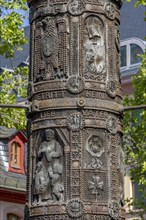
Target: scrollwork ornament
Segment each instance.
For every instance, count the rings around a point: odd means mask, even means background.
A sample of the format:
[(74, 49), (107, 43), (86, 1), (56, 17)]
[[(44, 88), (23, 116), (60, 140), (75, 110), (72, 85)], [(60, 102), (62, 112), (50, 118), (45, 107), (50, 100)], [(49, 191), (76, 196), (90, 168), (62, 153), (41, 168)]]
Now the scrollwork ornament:
[(109, 205), (108, 209), (109, 213), (113, 220), (114, 219), (115, 220), (119, 219), (119, 209), (120, 211), (119, 203), (115, 201), (112, 201)]
[(106, 84), (106, 89), (109, 96), (113, 98), (116, 96), (117, 88), (115, 81), (111, 80), (108, 80)]
[(84, 211), (84, 208), (82, 202), (78, 199), (74, 199), (70, 200), (67, 204), (67, 207), (66, 205), (67, 212), (70, 217), (77, 218), (81, 217)]
[(109, 19), (114, 20), (115, 18), (115, 9), (114, 4), (110, 3), (106, 3), (105, 6), (105, 11), (106, 15)]
[(68, 91), (72, 92), (70, 93), (75, 93), (76, 94), (81, 93), (84, 89), (84, 84), (85, 84), (82, 78), (78, 76), (72, 76), (68, 79), (67, 86)]
[(117, 122), (115, 118), (111, 117), (109, 117), (106, 122), (106, 124), (108, 131), (112, 134), (116, 134), (117, 132)]
[(76, 131), (83, 128), (85, 123), (83, 116), (79, 113), (74, 113), (72, 114), (68, 117), (67, 124), (70, 129), (74, 131)]
[(118, 51), (119, 51), (120, 43), (120, 35), (119, 26), (116, 25), (115, 28), (115, 40)]

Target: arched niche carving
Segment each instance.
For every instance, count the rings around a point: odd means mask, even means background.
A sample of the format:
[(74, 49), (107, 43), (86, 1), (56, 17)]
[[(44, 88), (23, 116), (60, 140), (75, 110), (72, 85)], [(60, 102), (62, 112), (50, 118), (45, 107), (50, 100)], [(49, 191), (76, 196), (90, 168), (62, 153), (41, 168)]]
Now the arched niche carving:
[(51, 203), (62, 202), (64, 199), (64, 150), (62, 144), (63, 144), (61, 140), (53, 129), (47, 128), (41, 131), (42, 134), (41, 141), (38, 140), (39, 146), (37, 146), (36, 153), (36, 162), (34, 170), (33, 181), (33, 196), (32, 200), (34, 205), (42, 205)]
[(102, 75), (105, 69), (105, 48), (104, 31), (105, 29), (103, 21), (97, 16), (93, 15), (87, 16), (84, 22), (85, 26), (84, 31), (84, 41), (83, 45), (84, 49), (84, 74), (85, 78), (88, 78), (95, 79)]

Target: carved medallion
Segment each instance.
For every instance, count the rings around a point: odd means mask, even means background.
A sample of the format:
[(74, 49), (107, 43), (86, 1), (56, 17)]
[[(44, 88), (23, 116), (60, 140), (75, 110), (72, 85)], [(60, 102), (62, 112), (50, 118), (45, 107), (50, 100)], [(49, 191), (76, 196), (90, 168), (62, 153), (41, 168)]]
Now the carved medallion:
[(78, 199), (74, 199), (70, 200), (67, 204), (67, 208), (66, 206), (68, 214), (70, 217), (77, 218), (81, 216), (82, 216), (83, 212), (84, 212), (84, 208), (82, 202)]
[(108, 131), (112, 134), (116, 134), (117, 132), (117, 122), (115, 118), (111, 117), (107, 119), (107, 123), (106, 121)]
[(83, 13), (85, 9), (85, 6), (83, 1), (81, 0), (71, 0), (70, 2), (69, 0), (68, 7), (68, 12), (69, 10), (70, 14), (75, 15), (79, 15)]
[(80, 98), (77, 103), (78, 106), (80, 107), (84, 107), (85, 105), (85, 99), (84, 98)]
[(101, 155), (102, 155), (104, 151), (103, 142), (101, 138), (99, 136), (95, 135), (91, 135), (89, 139), (88, 138), (88, 143), (86, 148), (88, 152), (89, 152), (91, 156), (97, 157), (101, 157)]
[(83, 128), (85, 123), (84, 120), (83, 116), (79, 113), (75, 113), (71, 114), (68, 118), (67, 124), (70, 129), (74, 131), (78, 130)]
[(75, 94), (81, 93), (84, 89), (84, 82), (82, 78), (78, 76), (72, 76), (68, 79), (67, 86), (68, 91), (70, 91), (72, 93), (77, 93)]
[(115, 82), (112, 80), (108, 80), (106, 85), (106, 89), (109, 96), (113, 98), (116, 96), (117, 87)]
[(109, 211), (110, 216), (114, 219), (116, 220), (119, 219), (119, 212), (120, 208), (118, 202), (114, 201), (112, 201), (109, 205), (108, 209)]
[(115, 9), (114, 4), (110, 3), (106, 3), (105, 6), (105, 12), (107, 17), (112, 20), (115, 18)]

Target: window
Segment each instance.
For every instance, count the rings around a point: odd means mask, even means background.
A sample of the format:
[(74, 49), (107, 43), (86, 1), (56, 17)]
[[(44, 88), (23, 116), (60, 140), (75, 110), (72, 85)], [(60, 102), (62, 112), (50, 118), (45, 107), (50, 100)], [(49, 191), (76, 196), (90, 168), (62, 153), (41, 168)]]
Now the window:
[(126, 46), (122, 46), (121, 49), (121, 67), (127, 66), (127, 57), (126, 50)]
[(10, 158), (10, 163), (12, 167), (15, 167), (20, 168), (20, 158), (21, 160), (20, 156), (21, 148), (20, 144), (14, 141), (13, 143), (12, 141), (11, 148), (10, 153), (11, 151), (10, 155), (11, 153)]
[(9, 213), (8, 215), (7, 213), (7, 220), (20, 220), (20, 217), (14, 214)]
[(141, 61), (141, 56), (140, 58), (139, 54), (143, 54), (143, 51), (141, 47), (135, 44), (130, 44), (130, 56), (131, 54), (130, 59), (131, 57), (130, 62), (131, 65), (138, 63), (142, 62)]
[(8, 144), (9, 152), (9, 171), (13, 172), (18, 173), (24, 174), (25, 172), (25, 163), (24, 156), (25, 148), (25, 144), (27, 140), (25, 136), (19, 131), (16, 135), (11, 137), (11, 139), (10, 139)]
[(135, 200), (134, 207), (132, 208), (136, 209), (140, 209), (141, 207), (142, 204), (145, 208), (146, 204), (146, 199), (145, 197), (146, 189), (142, 189), (144, 190), (142, 192), (141, 189), (140, 185), (137, 184), (139, 183), (133, 183), (133, 196), (134, 202)]
[(141, 61), (141, 57), (139, 55), (144, 53), (144, 51), (146, 47), (146, 42), (142, 41), (141, 39), (135, 38), (132, 38), (125, 40), (121, 42), (121, 48), (120, 46), (121, 54), (121, 72), (128, 69), (135, 67), (140, 65)]

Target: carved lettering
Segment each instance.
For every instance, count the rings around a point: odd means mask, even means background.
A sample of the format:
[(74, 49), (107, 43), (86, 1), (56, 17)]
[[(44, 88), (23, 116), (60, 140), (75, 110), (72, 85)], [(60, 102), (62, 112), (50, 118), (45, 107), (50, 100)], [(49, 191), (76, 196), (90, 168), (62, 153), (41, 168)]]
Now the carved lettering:
[(102, 92), (90, 91), (89, 90), (85, 92), (85, 97), (87, 98), (100, 99), (106, 99), (107, 97), (106, 93)]
[(106, 119), (108, 114), (106, 113), (108, 112), (93, 110), (89, 110), (85, 109), (87, 110), (82, 110), (82, 113), (84, 117), (99, 118), (101, 118)]
[(41, 112), (40, 117), (42, 118), (55, 117), (56, 112), (54, 111), (43, 111), (45, 112)]
[(53, 92), (48, 92), (40, 93), (37, 95), (35, 95), (36, 99), (39, 100), (44, 100), (56, 98), (64, 98), (65, 96), (65, 92), (63, 91), (51, 91)]

